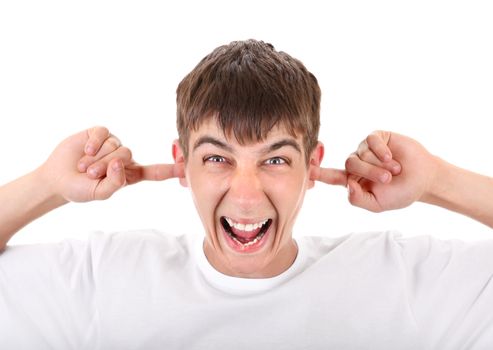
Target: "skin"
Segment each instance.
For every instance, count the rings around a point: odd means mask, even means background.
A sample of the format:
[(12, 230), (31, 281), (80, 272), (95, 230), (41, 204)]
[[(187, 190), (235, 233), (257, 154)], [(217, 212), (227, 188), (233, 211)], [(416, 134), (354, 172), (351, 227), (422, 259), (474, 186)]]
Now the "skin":
[[(197, 209), (205, 229), (206, 235), (204, 250), (209, 261), (217, 270), (227, 275), (250, 278), (262, 278), (275, 276), (286, 270), (295, 260), (297, 253), (297, 246), (292, 237), (292, 229), (307, 189), (313, 187), (312, 172), (321, 162), (323, 155), (323, 146), (320, 142), (311, 154), (308, 167), (303, 148), (303, 140), (301, 136), (295, 138), (282, 128), (277, 127), (270, 131), (265, 140), (241, 146), (234, 137), (227, 137), (213, 119), (209, 119), (196, 131), (191, 133), (189, 147), (190, 153), (185, 165), (186, 180), (181, 183), (189, 186)], [(227, 237), (219, 220), (224, 216), (229, 217), (236, 222), (247, 223), (255, 223), (267, 219), (272, 220), (265, 243), (259, 251), (248, 253), (235, 251), (226, 243)], [(182, 151), (176, 141), (176, 162), (185, 162)], [(346, 185), (346, 175), (341, 171), (338, 184)]]
[(107, 199), (114, 193), (126, 185), (130, 185), (143, 181), (157, 181), (169, 178), (183, 176), (183, 168), (179, 165), (160, 164), (144, 166), (137, 164), (133, 159), (129, 149), (121, 145), (120, 141), (104, 127), (94, 127), (68, 137), (57, 146), (45, 163), (31, 172), (7, 184), (0, 187), (0, 200), (10, 205), (0, 206), (0, 251), (5, 249), (7, 242), (18, 230), (39, 217), (69, 202), (84, 202)]
[[(324, 151), (320, 143), (312, 153), (307, 166), (302, 152), (298, 152), (291, 146), (285, 146), (273, 152), (264, 152), (265, 147), (289, 136), (280, 128), (275, 129), (262, 142), (242, 145), (223, 135), (213, 124), (205, 123), (191, 136), (191, 146), (206, 134), (210, 134), (228, 146), (226, 154), (224, 147), (213, 146), (206, 142), (193, 150), (186, 161), (176, 141), (173, 146), (174, 164), (140, 165), (133, 160), (130, 150), (105, 128), (95, 127), (70, 136), (58, 146), (44, 164), (28, 174), (0, 187), (0, 202), (9, 204), (0, 207), (0, 250), (4, 249), (9, 239), (25, 225), (48, 212), (69, 202), (83, 202), (106, 199), (122, 187), (145, 181), (160, 181), (178, 177), (181, 183), (190, 189), (206, 232), (205, 251), (208, 258), (219, 271), (238, 277), (269, 277), (280, 273), (289, 267), (296, 255), (296, 247), (291, 237), (291, 230), (307, 189), (313, 187), (314, 181), (348, 186), (350, 204), (376, 212), (402, 208), (419, 201), (439, 206), (466, 215), (493, 228), (493, 179), (455, 166), (431, 154), (420, 144), (409, 137), (386, 131), (377, 131), (369, 135), (348, 158), (345, 171), (320, 167)], [(218, 219), (222, 215), (229, 215), (239, 219), (262, 219), (266, 217), (273, 219), (275, 229), (270, 242), (253, 256), (242, 256), (228, 250), (219, 234)], [(218, 165), (206, 156), (219, 155), (228, 160), (228, 164)], [(291, 166), (279, 165), (277, 157), (289, 157)], [(300, 144), (301, 140), (295, 137), (294, 142)]]
[[(349, 174), (348, 179), (349, 201), (353, 205), (375, 212), (404, 208), (417, 201), (434, 205), (465, 215), (486, 225), (493, 229), (493, 178), (475, 173), (471, 171), (455, 166), (436, 156), (429, 153), (420, 143), (406, 136), (391, 132), (379, 130), (372, 133), (360, 144), (356, 152), (350, 155), (346, 162), (346, 170)], [(384, 174), (386, 179), (382, 181)]]

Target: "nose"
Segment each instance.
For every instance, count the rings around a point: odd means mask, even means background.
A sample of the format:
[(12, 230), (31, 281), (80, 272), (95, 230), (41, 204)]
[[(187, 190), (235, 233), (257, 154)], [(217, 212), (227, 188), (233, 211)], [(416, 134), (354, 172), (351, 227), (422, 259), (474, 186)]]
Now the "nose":
[(238, 167), (234, 172), (230, 184), (230, 188), (228, 192), (231, 201), (245, 212), (254, 210), (262, 201), (265, 197), (261, 180), (257, 171), (254, 169), (243, 167)]

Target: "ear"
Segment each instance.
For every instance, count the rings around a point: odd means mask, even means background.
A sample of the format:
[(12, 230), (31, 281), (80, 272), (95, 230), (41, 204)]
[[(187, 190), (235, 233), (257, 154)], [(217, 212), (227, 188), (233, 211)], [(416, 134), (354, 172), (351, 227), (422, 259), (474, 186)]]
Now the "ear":
[(315, 184), (315, 180), (319, 171), (320, 166), (322, 162), (324, 155), (324, 147), (323, 143), (319, 141), (310, 156), (309, 167), (309, 178), (308, 189), (309, 189), (313, 188)]
[[(172, 154), (175, 164), (181, 166), (185, 169), (186, 162), (184, 154), (181, 146), (179, 140), (174, 140), (172, 146)], [(185, 173), (185, 177), (180, 177), (179, 180), (180, 184), (184, 187), (188, 187), (188, 183), (186, 177), (186, 172), (183, 173)]]

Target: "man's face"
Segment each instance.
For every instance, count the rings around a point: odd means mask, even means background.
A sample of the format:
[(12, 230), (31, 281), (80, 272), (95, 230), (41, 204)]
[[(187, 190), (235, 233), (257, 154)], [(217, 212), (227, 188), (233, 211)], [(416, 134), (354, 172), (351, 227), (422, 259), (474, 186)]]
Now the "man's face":
[(191, 190), (195, 204), (206, 231), (204, 250), (209, 261), (218, 271), (231, 276), (258, 278), (275, 276), (288, 268), (293, 262), (297, 253), (297, 247), (292, 237), (292, 229), (306, 191), (313, 183), (309, 178), (309, 170), (305, 158), (301, 136), (295, 138), (282, 128), (274, 128), (263, 142), (240, 145), (234, 137), (226, 136), (212, 117), (200, 127), (198, 131), (190, 133), (189, 153), (185, 168), (186, 181)]

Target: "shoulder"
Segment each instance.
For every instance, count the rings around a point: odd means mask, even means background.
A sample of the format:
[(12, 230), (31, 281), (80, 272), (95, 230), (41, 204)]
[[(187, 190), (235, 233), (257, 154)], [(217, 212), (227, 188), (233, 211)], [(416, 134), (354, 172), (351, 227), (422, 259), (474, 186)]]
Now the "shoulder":
[(374, 231), (376, 232), (354, 233), (338, 237), (312, 236), (301, 237), (298, 241), (310, 252), (317, 255), (324, 255), (328, 253), (334, 253), (351, 251), (354, 254), (369, 254), (380, 253), (388, 255), (398, 255), (409, 260), (423, 261), (434, 256), (438, 256), (451, 257), (449, 256), (462, 257), (468, 256), (476, 260), (482, 257), (489, 257), (493, 251), (493, 240), (485, 240), (468, 242), (459, 240), (445, 240), (436, 238), (430, 235), (410, 236), (405, 236), (397, 231)]
[(372, 269), (395, 270), (400, 276), (407, 276), (420, 285), (434, 285), (439, 278), (444, 286), (446, 280), (452, 285), (468, 288), (475, 286), (476, 290), (480, 290), (484, 283), (488, 283), (493, 272), (493, 240), (485, 240), (468, 242), (459, 240), (442, 240), (429, 235), (415, 236), (406, 236), (394, 231), (386, 231), (384, 232), (375, 232), (352, 234), (336, 238), (324, 237), (303, 237), (302, 243), (306, 248), (307, 255), (311, 257), (311, 261), (322, 261), (327, 262), (326, 267), (341, 264), (346, 268), (352, 266), (357, 270), (374, 268)]
[(419, 271), (425, 271), (429, 274), (435, 273), (436, 276), (443, 276), (450, 274), (464, 278), (489, 278), (493, 270), (493, 240), (464, 241), (455, 239), (448, 240), (438, 239), (432, 236), (418, 236), (414, 237), (400, 237), (395, 240), (395, 245), (405, 265), (409, 268)]
[(110, 233), (94, 233), (89, 237), (88, 244), (92, 253), (96, 257), (104, 257), (105, 260), (111, 260), (118, 259), (128, 261), (137, 259), (142, 260), (151, 259), (159, 256), (160, 259), (184, 259), (189, 257), (193, 241), (193, 237), (188, 235), (174, 235), (156, 230), (130, 230)]
[(377, 249), (381, 249), (395, 243), (402, 236), (400, 233), (391, 231), (380, 231), (378, 232), (353, 233), (338, 237), (316, 236), (304, 236), (297, 239), (300, 245), (308, 252), (313, 255), (317, 255), (322, 256), (328, 254), (338, 254), (350, 251), (368, 252)]
[(139, 261), (143, 262), (157, 259), (169, 261), (179, 261), (189, 258), (193, 237), (185, 235), (180, 236), (169, 234), (155, 230), (133, 230), (109, 233), (93, 232), (85, 240), (69, 239), (57, 243), (10, 246), (0, 255), (0, 267), (10, 271), (15, 271), (19, 274), (25, 273), (31, 275), (36, 271), (40, 273), (45, 270), (49, 273), (58, 270), (72, 272), (86, 266), (93, 268), (118, 264), (129, 265)]
[(147, 229), (149, 230), (130, 230), (106, 233), (102, 232), (94, 232), (89, 237), (89, 244), (95, 244), (102, 245), (108, 248), (118, 249), (122, 248), (125, 249), (130, 247), (133, 248), (139, 248), (152, 247), (157, 248), (165, 246), (179, 248), (185, 248), (187, 245), (188, 236), (184, 235), (173, 235), (162, 231)]

